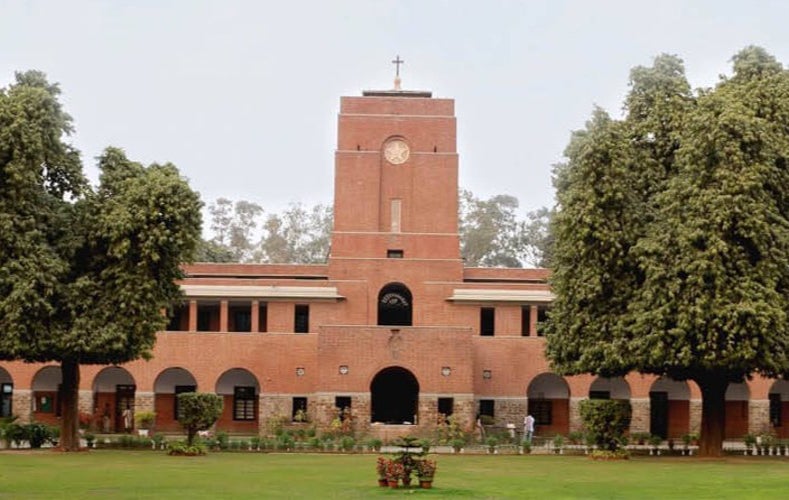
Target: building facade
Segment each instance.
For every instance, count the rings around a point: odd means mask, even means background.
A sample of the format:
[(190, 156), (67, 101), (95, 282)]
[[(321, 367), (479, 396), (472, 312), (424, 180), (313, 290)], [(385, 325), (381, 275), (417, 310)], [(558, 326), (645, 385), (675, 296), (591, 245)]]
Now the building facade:
[[(156, 432), (178, 431), (176, 394), (193, 390), (222, 394), (226, 409), (216, 428), (234, 433), (254, 434), (264, 429), (269, 419), (307, 420), (326, 427), (342, 408), (351, 413), (357, 430), (380, 436), (427, 433), (448, 414), (470, 429), (478, 413), (490, 415), (499, 424), (521, 424), (528, 411), (536, 418), (537, 435), (563, 434), (580, 429), (579, 401), (588, 398), (628, 399), (633, 405), (631, 432), (647, 432), (675, 438), (700, 428), (701, 396), (696, 384), (634, 373), (611, 379), (588, 376), (563, 377), (553, 374), (543, 354), (545, 345), (538, 328), (552, 300), (545, 269), (467, 268), (461, 259), (458, 230), (458, 162), (454, 100), (434, 98), (428, 91), (365, 91), (362, 96), (341, 98), (335, 159), (334, 225), (328, 263), (319, 265), (200, 264), (186, 266), (187, 277), (181, 284), (185, 297), (166, 331), (159, 333), (153, 359), (116, 366), (82, 366), (80, 410), (117, 432), (124, 431), (123, 411), (156, 411)], [(729, 439), (773, 429), (780, 437), (789, 437), (789, 382), (757, 379), (728, 387), (726, 433)], [(26, 421), (57, 422), (60, 368), (55, 364), (0, 363), (0, 410)]]

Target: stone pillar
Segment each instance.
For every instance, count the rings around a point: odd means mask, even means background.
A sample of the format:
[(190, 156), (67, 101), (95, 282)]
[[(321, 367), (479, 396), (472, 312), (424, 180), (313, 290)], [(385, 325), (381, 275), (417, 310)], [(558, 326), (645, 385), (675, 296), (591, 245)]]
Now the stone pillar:
[[(288, 396), (266, 394), (268, 395), (261, 395), (259, 401), (259, 427), (262, 434), (269, 434), (269, 423), (275, 419), (282, 419), (286, 422), (290, 422), (292, 413), (292, 397)], [(308, 402), (308, 411), (309, 409), (309, 400)]]
[(155, 393), (153, 392), (135, 391), (135, 399), (134, 404), (136, 412), (155, 412)]
[(571, 397), (569, 401), (569, 432), (580, 432), (583, 427), (583, 423), (580, 412), (580, 402), (588, 398), (575, 397)]
[(689, 422), (690, 432), (700, 434), (701, 430), (702, 404), (702, 399), (691, 399), (689, 402)]
[(634, 398), (630, 400), (632, 411), (632, 415), (630, 427), (630, 433), (648, 433), (650, 429), (650, 398)]
[(19, 417), (17, 423), (23, 424), (30, 423), (32, 419), (32, 391), (27, 389), (14, 389), (12, 393), (12, 414)]
[(760, 434), (768, 432), (771, 430), (769, 414), (769, 400), (763, 399), (765, 400), (750, 400), (748, 416), (749, 420), (748, 425), (748, 432), (752, 434)]
[(95, 411), (94, 402), (93, 391), (89, 390), (79, 390), (78, 395), (78, 412), (81, 414), (88, 414), (93, 415)]
[(495, 410), (496, 420), (498, 425), (515, 424), (517, 429), (522, 427), (524, 418), (527, 412), (527, 398), (513, 398), (496, 400), (495, 405)]

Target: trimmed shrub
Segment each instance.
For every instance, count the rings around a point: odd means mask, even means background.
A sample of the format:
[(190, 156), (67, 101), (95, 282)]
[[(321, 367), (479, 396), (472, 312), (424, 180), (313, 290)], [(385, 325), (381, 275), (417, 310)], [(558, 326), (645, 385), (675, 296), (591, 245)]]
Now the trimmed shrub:
[(582, 400), (580, 407), (580, 413), (586, 429), (596, 445), (601, 450), (617, 451), (625, 440), (625, 433), (630, 424), (632, 410), (629, 401), (607, 400), (593, 400)]

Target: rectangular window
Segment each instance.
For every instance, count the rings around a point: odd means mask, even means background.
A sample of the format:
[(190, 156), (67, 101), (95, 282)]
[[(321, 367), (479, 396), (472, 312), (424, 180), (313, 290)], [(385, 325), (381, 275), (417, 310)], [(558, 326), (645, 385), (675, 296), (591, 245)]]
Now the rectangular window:
[(479, 414), (482, 416), (487, 416), (492, 418), (495, 417), (494, 411), (495, 407), (495, 400), (479, 400)]
[(589, 399), (607, 400), (610, 399), (610, 391), (590, 391), (589, 394)]
[(395, 258), (402, 259), (404, 256), (403, 250), (395, 250), (389, 249), (391, 250), (387, 250), (387, 258)]
[(305, 421), (302, 416), (306, 417), (307, 413), (307, 406), (308, 399), (305, 397), (293, 397), (292, 408), (292, 421)]
[(536, 425), (552, 425), (552, 401), (548, 400), (530, 399), (528, 405), (528, 412), (534, 417)]
[(545, 306), (539, 306), (537, 309), (537, 336), (544, 336), (543, 326), (542, 328), (543, 323), (547, 320), (549, 313), (549, 308)]
[(259, 306), (258, 329), (258, 332), (267, 332), (267, 303), (260, 303)]
[(196, 392), (196, 385), (175, 385), (174, 392), (175, 396), (174, 401), (173, 415), (175, 419), (180, 419), (180, 410), (178, 402), (178, 395), (183, 393), (192, 392)]
[(480, 311), (480, 335), (485, 336), (493, 336), (495, 329), (495, 308), (482, 307)]
[(294, 333), (308, 333), (309, 329), (309, 305), (295, 305), (294, 326)]
[(401, 207), (402, 203), (400, 199), (392, 199), (390, 206), (391, 218), (390, 231), (393, 233), (397, 233), (401, 232)]
[(219, 330), (219, 305), (205, 304), (198, 304), (197, 325), (197, 330), (203, 332), (215, 332)]
[(244, 421), (251, 421), (255, 420), (256, 409), (257, 405), (257, 398), (255, 392), (255, 388), (250, 386), (234, 386), (233, 409), (233, 420)]
[(340, 411), (351, 408), (351, 397), (347, 396), (336, 396), (335, 399), (335, 407)]
[(447, 418), (453, 414), (454, 404), (454, 398), (438, 398), (438, 414), (444, 416), (444, 418)]
[(521, 336), (530, 336), (531, 314), (531, 306), (521, 306)]
[(240, 305), (238, 306), (230, 306), (229, 308), (230, 318), (229, 331), (234, 332), (251, 332), (251, 306), (244, 306)]
[(775, 427), (781, 427), (782, 423), (782, 406), (781, 395), (777, 393), (769, 394), (769, 410), (770, 420), (771, 424)]

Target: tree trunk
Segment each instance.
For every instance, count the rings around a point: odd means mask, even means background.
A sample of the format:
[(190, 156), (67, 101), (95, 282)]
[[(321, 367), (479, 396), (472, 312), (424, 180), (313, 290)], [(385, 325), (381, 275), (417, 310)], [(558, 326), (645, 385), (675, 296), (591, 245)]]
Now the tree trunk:
[(79, 364), (75, 359), (62, 360), (61, 367), (62, 374), (61, 395), (61, 411), (62, 419), (61, 423), (60, 446), (65, 451), (78, 451), (80, 447), (80, 438), (78, 430), (79, 418), (79, 407), (78, 403), (80, 376)]
[(722, 374), (713, 374), (695, 380), (701, 389), (702, 397), (702, 408), (701, 431), (699, 449), (699, 457), (722, 457), (722, 445), (724, 436), (725, 420), (725, 394), (728, 384), (727, 378)]

